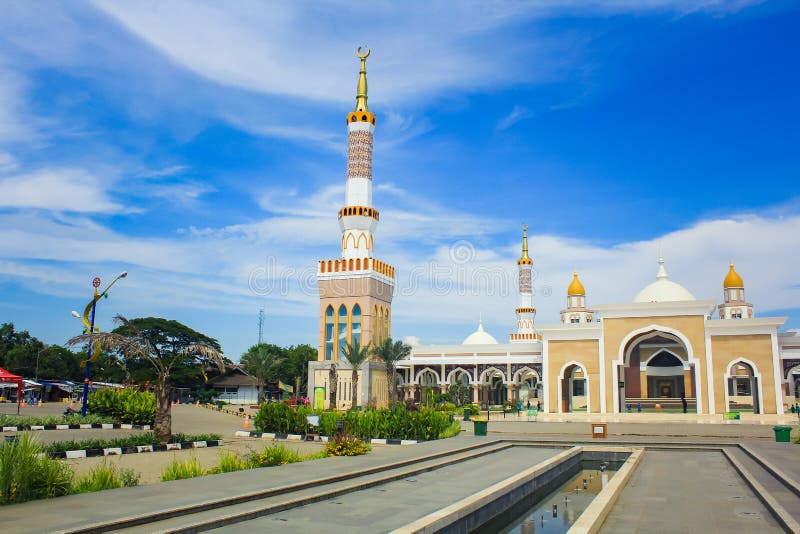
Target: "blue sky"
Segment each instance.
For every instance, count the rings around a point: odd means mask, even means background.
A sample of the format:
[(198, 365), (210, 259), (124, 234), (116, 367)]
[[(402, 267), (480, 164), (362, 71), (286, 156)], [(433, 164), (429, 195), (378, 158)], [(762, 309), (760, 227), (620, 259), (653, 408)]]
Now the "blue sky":
[(220, 4), (184, 2), (6, 2), (0, 25), (0, 321), (11, 321), (50, 343), (62, 343), (80, 328), (68, 312), (86, 305), (93, 275), (109, 280), (124, 269), (131, 273), (99, 307), (100, 326), (107, 330), (114, 314), (172, 317), (217, 338), (234, 360), (257, 339), (257, 310), (266, 308), (265, 339), (279, 344), (316, 343), (317, 317), (314, 271), (317, 260), (339, 255), (336, 211), (343, 201), (346, 141), (345, 116), (354, 103), (358, 46), (369, 45), (370, 108), (378, 115), (374, 169), (374, 204), (382, 211), (376, 239), (376, 255), (399, 268), (392, 333), (426, 342), (458, 342), (469, 334), (482, 313), (486, 328), (502, 341), (514, 327), (514, 272), (522, 222), (530, 227), (537, 323), (556, 323), (572, 269), (579, 269), (591, 302), (627, 302), (654, 277), (660, 249), (671, 276), (699, 297), (719, 300), (729, 257), (735, 260), (757, 314), (788, 314), (787, 327), (798, 328), (800, 206), (795, 186), (800, 169), (800, 76), (798, 68), (800, 9), (791, 2), (661, 0), (586, 2), (552, 0), (526, 3), (436, 2), (417, 4), (318, 2)]

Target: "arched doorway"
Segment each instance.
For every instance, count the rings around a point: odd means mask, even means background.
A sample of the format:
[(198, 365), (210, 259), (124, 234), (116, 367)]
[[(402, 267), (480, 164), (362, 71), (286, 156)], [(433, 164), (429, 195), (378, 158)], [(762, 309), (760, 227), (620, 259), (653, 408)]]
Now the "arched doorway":
[(417, 379), (419, 395), (419, 402), (422, 404), (426, 404), (430, 398), (438, 392), (438, 375), (430, 369), (426, 369), (419, 373)]
[(678, 356), (667, 350), (661, 350), (650, 358), (646, 363), (645, 369), (647, 384), (647, 397), (651, 399), (679, 399), (685, 396), (684, 365)]
[(726, 411), (743, 411), (757, 413), (762, 413), (760, 394), (760, 377), (753, 363), (743, 360), (734, 361), (730, 363), (726, 372)]
[(504, 404), (508, 398), (506, 385), (505, 376), (499, 369), (493, 368), (489, 368), (482, 373), (481, 378), (481, 384), (483, 392), (480, 401), (488, 405), (497, 405)]
[(586, 370), (581, 364), (575, 363), (569, 363), (563, 369), (559, 378), (561, 397), (561, 403), (560, 410), (562, 413), (575, 412), (589, 412), (589, 406), (588, 378)]
[(470, 386), (471, 378), (469, 372), (462, 368), (458, 368), (448, 374), (448, 392), (450, 395), (450, 401), (457, 406), (461, 406), (472, 401), (472, 390)]
[(691, 362), (691, 352), (684, 337), (678, 332), (670, 329), (654, 328), (648, 331), (635, 332), (621, 347), (620, 354), (623, 364), (615, 366), (616, 390), (618, 402), (615, 406), (616, 410), (623, 413), (640, 411), (655, 412), (680, 412), (683, 408), (683, 398), (686, 402), (687, 411), (698, 412), (696, 375), (694, 366)]
[(518, 384), (519, 392), (518, 400), (526, 407), (529, 400), (532, 407), (536, 407), (541, 400), (540, 396), (541, 388), (541, 383), (540, 378), (537, 372), (529, 368), (523, 368), (515, 374), (515, 383)]

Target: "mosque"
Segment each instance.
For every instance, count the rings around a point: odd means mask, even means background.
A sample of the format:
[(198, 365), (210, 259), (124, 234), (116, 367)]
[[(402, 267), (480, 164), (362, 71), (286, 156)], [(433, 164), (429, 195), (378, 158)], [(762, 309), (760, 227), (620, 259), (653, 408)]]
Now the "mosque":
[[(576, 271), (566, 289), (566, 303), (558, 323), (536, 325), (531, 282), (533, 262), (528, 249), (527, 228), (523, 227), (521, 255), (518, 261), (519, 301), (516, 309), (517, 331), (509, 334), (507, 343), (500, 343), (480, 325), (461, 344), (414, 346), (410, 357), (398, 366), (400, 395), (422, 402), (433, 393), (446, 392), (457, 382), (467, 386), (473, 402), (486, 406), (510, 402), (537, 405), (547, 413), (621, 413), (640, 409), (680, 410), (685, 400), (690, 413), (715, 414), (736, 410), (765, 414), (781, 414), (800, 397), (800, 331), (779, 332), (787, 317), (755, 317), (753, 304), (746, 302), (744, 282), (731, 263), (723, 282), (722, 304), (695, 298), (686, 288), (669, 278), (663, 257), (659, 259), (655, 281), (641, 290), (631, 302), (588, 305), (587, 292)], [(342, 257), (319, 261), (317, 275), (320, 298), (319, 361), (309, 363), (309, 395), (317, 403), (332, 406), (330, 379), (336, 379), (335, 403), (338, 408), (350, 406), (355, 395), (361, 404), (387, 404), (386, 370), (376, 361), (364, 365), (359, 372), (358, 392), (352, 391), (351, 370), (343, 356), (346, 343), (376, 344), (391, 336), (391, 306), (395, 277), (395, 267), (374, 257), (374, 236), (380, 214), (372, 205), (372, 151), (376, 117), (367, 106), (366, 54), (359, 51), (360, 68), (355, 109), (347, 115), (348, 147), (345, 203), (338, 213), (341, 232)]]

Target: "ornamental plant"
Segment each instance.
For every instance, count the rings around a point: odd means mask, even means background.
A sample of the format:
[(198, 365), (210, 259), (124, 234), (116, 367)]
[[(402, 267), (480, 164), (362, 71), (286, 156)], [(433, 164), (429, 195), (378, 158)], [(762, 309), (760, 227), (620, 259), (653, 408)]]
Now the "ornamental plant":
[(101, 416), (107, 416), (126, 423), (137, 424), (153, 424), (156, 412), (156, 396), (150, 392), (142, 392), (128, 388), (119, 390), (110, 388), (96, 390), (88, 398), (88, 408), (94, 414)]
[(354, 456), (363, 455), (371, 450), (371, 446), (351, 434), (343, 433), (343, 434), (335, 436), (327, 443), (325, 450), (326, 456)]

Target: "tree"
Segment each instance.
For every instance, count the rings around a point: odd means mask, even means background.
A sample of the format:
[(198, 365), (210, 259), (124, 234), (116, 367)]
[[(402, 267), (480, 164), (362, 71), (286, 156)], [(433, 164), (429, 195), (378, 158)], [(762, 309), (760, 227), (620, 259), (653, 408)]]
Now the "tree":
[(252, 346), (248, 350), (241, 358), (240, 362), (246, 372), (256, 378), (258, 389), (258, 404), (265, 401), (264, 386), (268, 380), (274, 380), (278, 375), (279, 366), (283, 363), (286, 358), (286, 350), (275, 345), (265, 343), (261, 343)]
[(69, 346), (87, 343), (98, 343), (100, 347), (124, 361), (128, 367), (150, 366), (156, 377), (155, 393), (157, 402), (154, 430), (161, 443), (167, 443), (171, 437), (171, 422), (172, 388), (171, 373), (174, 367), (196, 366), (202, 374), (205, 365), (210, 363), (224, 370), (224, 363), (218, 342), (214, 339), (197, 332), (177, 321), (151, 317), (128, 320), (120, 315), (114, 318), (120, 326), (110, 333), (102, 332), (86, 334), (72, 338), (68, 342)]
[(409, 356), (412, 348), (401, 340), (393, 342), (391, 338), (385, 338), (383, 342), (376, 346), (372, 350), (372, 354), (386, 366), (388, 393), (388, 399), (390, 403), (396, 400), (396, 364)]
[(281, 369), (282, 373), (281, 377), (285, 376), (285, 381), (295, 385), (295, 396), (300, 396), (301, 392), (306, 390), (308, 382), (308, 362), (317, 360), (317, 349), (307, 344), (302, 344), (295, 346), (290, 346), (287, 350), (287, 356)]
[(347, 344), (344, 350), (344, 357), (352, 367), (352, 388), (353, 396), (352, 407), (357, 407), (359, 398), (358, 389), (358, 368), (369, 358), (370, 350), (369, 345), (363, 346), (357, 340), (354, 344), (347, 343)]

